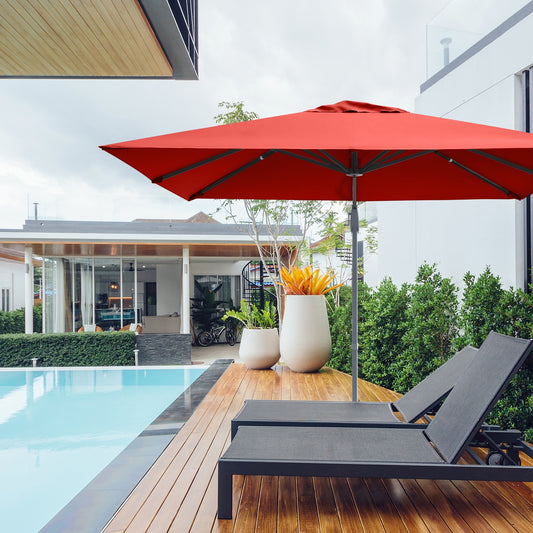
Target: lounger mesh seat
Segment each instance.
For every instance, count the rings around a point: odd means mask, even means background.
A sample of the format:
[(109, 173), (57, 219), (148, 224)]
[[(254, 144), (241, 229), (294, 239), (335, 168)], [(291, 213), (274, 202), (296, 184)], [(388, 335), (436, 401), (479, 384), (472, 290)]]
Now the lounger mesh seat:
[(391, 428), (255, 426), (242, 426), (218, 464), (218, 518), (232, 518), (232, 475), (248, 475), (323, 476), (448, 479), (533, 481), (533, 467), (456, 464), (508, 383), (532, 350), (533, 342), (491, 333), (483, 344), (478, 354), (448, 396), (435, 416), (425, 429), (408, 429), (400, 426)]
[[(470, 364), (478, 350), (468, 345), (395, 402), (338, 402), (316, 401), (266, 400), (246, 400), (242, 409), (232, 421), (232, 439), (241, 425), (286, 425), (295, 426), (299, 425), (328, 426), (378, 426), (397, 425), (403, 422), (413, 423), (441, 402)], [(403, 417), (403, 421), (395, 415), (395, 410)]]

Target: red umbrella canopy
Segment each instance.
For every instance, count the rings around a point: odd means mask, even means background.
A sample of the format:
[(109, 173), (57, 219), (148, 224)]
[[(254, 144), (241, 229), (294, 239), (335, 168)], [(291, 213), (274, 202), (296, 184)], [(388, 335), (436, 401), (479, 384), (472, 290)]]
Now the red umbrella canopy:
[[(526, 133), (410, 113), (399, 109), (358, 102), (345, 101), (298, 113), (178, 133), (104, 146), (102, 148), (141, 172), (155, 183), (188, 200), (197, 198), (310, 200), (352, 200), (352, 228), (355, 243), (358, 226), (357, 201), (521, 198), (533, 194), (533, 136)], [(352, 367), (353, 399), (357, 400), (358, 342), (357, 283), (352, 283)], [(352, 261), (352, 279), (357, 279), (357, 261)]]
[(165, 135), (109, 145), (100, 147), (135, 168), (155, 183), (188, 200), (196, 198), (353, 200), (353, 178), (357, 176), (357, 201), (519, 198), (533, 194), (533, 136), (527, 133), (411, 113), (399, 109), (358, 102), (345, 101), (298, 113)]

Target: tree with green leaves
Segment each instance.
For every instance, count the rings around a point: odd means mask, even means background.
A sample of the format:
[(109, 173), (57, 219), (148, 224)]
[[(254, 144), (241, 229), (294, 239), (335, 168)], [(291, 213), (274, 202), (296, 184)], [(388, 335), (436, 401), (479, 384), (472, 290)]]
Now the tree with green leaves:
[(394, 390), (404, 393), (445, 362), (454, 352), (454, 342), (458, 332), (458, 305), (457, 288), (450, 278), (445, 278), (439, 273), (435, 264), (431, 265), (425, 263), (419, 268), (415, 282), (412, 286), (410, 296), (410, 303), (406, 315), (406, 332), (403, 338), (405, 348), (396, 360), (395, 367), (396, 376), (393, 386)]
[[(277, 309), (281, 309), (281, 286), (277, 284), (278, 279), (267, 265), (274, 264), (279, 272), (283, 266), (289, 266), (294, 263), (307, 248), (307, 241), (310, 229), (320, 223), (328, 210), (326, 204), (320, 201), (256, 200), (244, 200), (238, 201), (229, 199), (221, 201), (221, 206), (226, 212), (226, 218), (237, 224), (240, 222), (239, 211), (239, 206), (243, 206), (248, 223), (243, 225), (257, 247), (261, 261), (276, 293)], [(217, 124), (226, 124), (257, 119), (258, 115), (253, 112), (245, 110), (243, 102), (224, 102), (218, 104), (223, 111), (214, 117)], [(287, 223), (295, 216), (300, 224), (301, 233), (291, 233), (286, 229)], [(287, 249), (291, 250), (289, 254), (285, 253)], [(264, 187), (269, 187), (267, 182)]]
[(399, 288), (393, 283), (391, 278), (385, 278), (376, 289), (371, 292), (371, 296), (363, 300), (361, 305), (364, 309), (365, 320), (361, 321), (359, 327), (359, 357), (360, 377), (371, 382), (392, 389), (396, 375), (393, 369), (396, 361), (401, 355), (405, 349), (404, 338), (407, 332), (407, 315), (410, 303), (410, 288), (409, 284), (404, 284)]
[(217, 293), (222, 287), (222, 283), (213, 288), (201, 284), (195, 280), (196, 291), (199, 296), (191, 298), (191, 311), (194, 322), (201, 330), (208, 331), (214, 322), (220, 320), (225, 311), (222, 305), (229, 305), (229, 302), (217, 299)]
[(463, 332), (458, 345), (459, 349), (469, 344), (478, 348), (491, 330), (502, 332), (504, 319), (501, 307), (505, 291), (502, 287), (500, 277), (493, 274), (488, 266), (477, 278), (468, 271), (463, 277), (465, 288), (463, 294), (460, 324)]

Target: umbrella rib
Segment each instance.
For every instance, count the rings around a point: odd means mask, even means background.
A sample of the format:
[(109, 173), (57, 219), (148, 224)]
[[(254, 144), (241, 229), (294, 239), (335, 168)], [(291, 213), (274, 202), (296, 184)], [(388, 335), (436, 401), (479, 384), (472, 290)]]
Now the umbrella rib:
[(232, 178), (236, 175), (263, 160), (271, 155), (276, 152), (273, 150), (268, 150), (268, 151), (250, 161), (237, 169), (222, 177), (198, 191), (190, 196), (189, 201), (195, 199), (204, 195), (209, 191), (214, 188), (220, 185), (226, 181)]
[(495, 188), (507, 195), (519, 200), (520, 196), (516, 193), (507, 189), (495, 182), (487, 178), (481, 174), (475, 171), (460, 163), (452, 158), (441, 153), (436, 151), (435, 154), (455, 165), (462, 169)]
[(361, 172), (365, 173), (370, 171), (379, 170), (395, 164), (402, 163), (409, 160), (429, 154), (434, 152), (434, 150), (430, 150), (422, 151), (402, 157), (397, 159), (391, 160), (391, 158), (396, 156), (404, 152), (404, 150), (393, 153), (390, 157), (389, 157), (381, 164), (374, 164), (369, 169), (369, 164), (362, 167)]
[[(326, 158), (326, 157), (312, 151), (313, 150), (309, 150), (305, 149), (307, 150), (302, 150), (303, 152), (308, 154), (310, 156), (317, 159), (318, 160), (328, 164), (331, 161)], [(320, 152), (325, 154), (326, 153), (322, 150), (320, 150)]]
[[(277, 152), (286, 155), (320, 166), (336, 171), (340, 171), (337, 165), (328, 162), (321, 159), (315, 159), (311, 158), (286, 150), (274, 150)], [(344, 166), (342, 172), (345, 173)], [(317, 157), (315, 153), (314, 155)]]
[(168, 179), (176, 176), (217, 160), (233, 154), (242, 150), (238, 149), (233, 149), (217, 155), (211, 157), (169, 173), (159, 176), (153, 179), (152, 183), (158, 184)]
[(328, 166), (332, 163), (337, 165), (337, 170), (344, 172), (346, 168), (332, 156), (330, 156), (324, 149), (319, 151), (325, 155), (323, 156), (310, 150), (301, 150), (307, 154), (312, 157), (308, 160), (314, 162), (321, 161), (324, 165), (328, 165)]
[(336, 165), (340, 171), (347, 174), (350, 170), (349, 168), (348, 168), (343, 164), (334, 156), (327, 151), (325, 150), (320, 150), (320, 151), (328, 160)]
[(372, 170), (377, 162), (381, 162), (390, 160), (390, 159), (399, 153), (403, 153), (403, 151), (399, 152), (396, 152), (386, 157), (390, 152), (389, 150), (386, 150), (382, 151), (368, 162), (363, 168)]
[(533, 169), (528, 168), (506, 160), (497, 156), (484, 152), (480, 150), (471, 150), (471, 152), (475, 153), (482, 156), (500, 163), (518, 170), (529, 174), (533, 174)]

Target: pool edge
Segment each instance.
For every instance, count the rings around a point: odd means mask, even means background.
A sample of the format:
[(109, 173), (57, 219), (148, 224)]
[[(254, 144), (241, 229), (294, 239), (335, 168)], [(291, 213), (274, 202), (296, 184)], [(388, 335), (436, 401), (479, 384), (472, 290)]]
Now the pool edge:
[(203, 373), (112, 461), (83, 489), (44, 526), (38, 533), (98, 533), (102, 531), (121, 506), (188, 419), (234, 359), (218, 359), (207, 368)]

